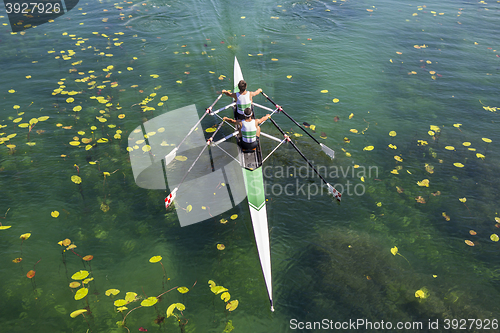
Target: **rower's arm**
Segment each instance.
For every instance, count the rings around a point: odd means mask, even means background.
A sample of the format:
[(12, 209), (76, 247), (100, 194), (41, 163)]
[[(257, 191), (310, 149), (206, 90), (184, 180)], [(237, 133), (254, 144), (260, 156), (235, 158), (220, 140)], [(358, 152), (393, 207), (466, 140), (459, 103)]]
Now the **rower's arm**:
[(269, 115), (268, 113), (267, 115), (257, 120), (259, 125), (271, 117), (270, 113)]
[(259, 89), (258, 89), (255, 91), (250, 93), (251, 95), (251, 97), (257, 96), (259, 94), (263, 91), (260, 87)]
[(223, 117), (223, 120), (234, 124), (238, 122), (237, 120), (231, 118), (225, 117)]
[(226, 95), (235, 99), (237, 98), (236, 93), (230, 93), (230, 92), (226, 90), (223, 90), (220, 92)]

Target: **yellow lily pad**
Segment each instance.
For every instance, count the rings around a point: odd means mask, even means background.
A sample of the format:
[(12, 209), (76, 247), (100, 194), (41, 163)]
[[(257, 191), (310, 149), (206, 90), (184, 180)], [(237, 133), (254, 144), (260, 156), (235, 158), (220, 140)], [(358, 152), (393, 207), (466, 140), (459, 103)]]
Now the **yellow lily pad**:
[(88, 288), (80, 288), (75, 294), (74, 298), (75, 300), (79, 300), (85, 297), (88, 293)]
[(105, 295), (108, 296), (112, 295), (115, 296), (121, 291), (117, 289), (108, 289), (107, 291), (106, 289)]
[(120, 307), (125, 305), (129, 303), (125, 300), (123, 299), (119, 299), (115, 301), (114, 304), (116, 307)]
[(87, 309), (81, 309), (79, 310), (73, 311), (70, 315), (71, 318), (74, 318), (81, 314), (82, 314), (88, 311)]
[(427, 179), (423, 179), (422, 181), (418, 181), (417, 183), (420, 187), (421, 186), (429, 187), (429, 180)]
[(94, 280), (93, 276), (92, 278), (88, 278), (82, 281), (83, 284), (87, 284), (93, 280)]
[(158, 302), (158, 301), (157, 297), (147, 297), (149, 298), (145, 299), (141, 302), (141, 306), (145, 307), (149, 307), (152, 306)]
[(430, 130), (434, 131), (435, 132), (439, 132), (440, 130), (440, 128), (439, 127), (434, 125), (430, 125)]
[(221, 294), (221, 299), (226, 302), (228, 302), (230, 298), (230, 294), (227, 292), (225, 292)]
[(148, 260), (152, 263), (154, 263), (158, 262), (162, 260), (162, 257), (160, 256), (154, 256), (152, 257)]
[(130, 303), (131, 302), (135, 301), (136, 299), (137, 293), (133, 292), (127, 292), (125, 298), (126, 301)]
[(171, 316), (172, 316), (174, 310), (177, 309), (180, 311), (182, 311), (186, 308), (185, 307), (182, 303), (173, 303), (168, 307), (166, 312), (167, 318)]
[(71, 278), (74, 280), (82, 280), (88, 277), (89, 273), (89, 272), (85, 270), (81, 270), (73, 274)]
[(31, 233), (27, 232), (29, 233), (22, 234), (19, 238), (23, 240), (23, 241), (26, 240), (31, 237)]
[(81, 284), (80, 282), (74, 281), (70, 283), (69, 286), (71, 288), (78, 288)]
[(215, 295), (216, 293), (216, 295), (229, 290), (222, 286), (213, 286), (212, 288), (211, 286), (211, 290)]
[(415, 293), (415, 297), (419, 298), (423, 298), (421, 299), (425, 298), (425, 294), (424, 291), (420, 290), (417, 290)]
[(184, 294), (188, 292), (190, 290), (186, 287), (180, 287), (176, 289), (182, 294)]
[(71, 179), (74, 183), (79, 184), (83, 181), (82, 180), (79, 176), (75, 175), (74, 175), (70, 177), (72, 178)]
[(233, 311), (237, 308), (239, 303), (238, 300), (234, 300), (230, 302), (226, 305), (226, 309), (231, 312), (232, 311)]

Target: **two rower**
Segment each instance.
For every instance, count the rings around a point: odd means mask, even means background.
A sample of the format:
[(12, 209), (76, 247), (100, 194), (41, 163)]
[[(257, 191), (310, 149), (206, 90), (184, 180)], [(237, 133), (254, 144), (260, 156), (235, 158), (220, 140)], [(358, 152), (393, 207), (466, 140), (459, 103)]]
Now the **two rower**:
[(238, 83), (239, 93), (231, 93), (226, 90), (222, 90), (222, 93), (236, 100), (237, 107), (235, 111), (235, 120), (224, 116), (223, 120), (236, 124), (240, 132), (240, 141), (241, 147), (245, 150), (253, 150), (258, 146), (260, 134), (260, 124), (261, 124), (272, 116), (269, 114), (259, 119), (255, 119), (253, 111), (253, 102), (252, 98), (262, 92), (262, 89), (260, 88), (252, 92), (246, 90), (247, 84), (243, 79)]

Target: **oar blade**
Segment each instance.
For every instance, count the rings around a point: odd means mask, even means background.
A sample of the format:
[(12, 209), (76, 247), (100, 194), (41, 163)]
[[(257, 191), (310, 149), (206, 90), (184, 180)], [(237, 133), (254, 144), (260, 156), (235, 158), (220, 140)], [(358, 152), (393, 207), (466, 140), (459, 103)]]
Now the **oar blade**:
[(333, 195), (340, 203), (341, 199), (342, 194), (335, 189), (331, 184), (327, 183), (329, 194)]
[(322, 149), (322, 151), (326, 154), (332, 159), (334, 159), (335, 154), (334, 150), (328, 147), (322, 143), (320, 143), (320, 145)]
[(168, 209), (171, 204), (172, 204), (176, 196), (176, 193), (178, 188), (175, 188), (165, 199), (165, 208)]
[(169, 165), (175, 158), (176, 157), (176, 153), (178, 149), (176, 146), (170, 153), (168, 153), (165, 157), (165, 166)]

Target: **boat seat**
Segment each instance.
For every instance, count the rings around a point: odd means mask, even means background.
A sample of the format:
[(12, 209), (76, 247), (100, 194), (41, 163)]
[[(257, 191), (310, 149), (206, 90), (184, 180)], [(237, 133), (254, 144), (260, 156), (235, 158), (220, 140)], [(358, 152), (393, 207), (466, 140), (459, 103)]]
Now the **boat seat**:
[(243, 153), (254, 153), (256, 151), (257, 147), (257, 146), (253, 148), (249, 149), (243, 148), (242, 144), (241, 143), (241, 138), (238, 138), (237, 144), (239, 145), (242, 150)]

